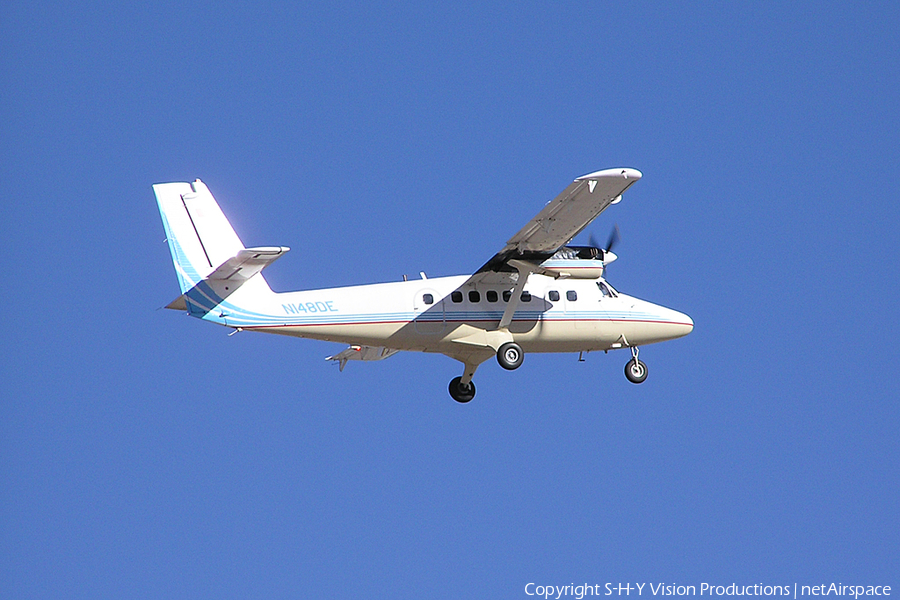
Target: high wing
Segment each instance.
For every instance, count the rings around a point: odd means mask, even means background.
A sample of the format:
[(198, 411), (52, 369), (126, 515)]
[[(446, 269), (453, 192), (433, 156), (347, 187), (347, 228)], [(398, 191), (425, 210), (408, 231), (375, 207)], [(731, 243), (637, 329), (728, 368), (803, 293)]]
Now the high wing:
[(642, 176), (638, 170), (627, 168), (618, 168), (598, 171), (578, 178), (548, 204), (516, 234), (508, 240), (505, 246), (473, 275), (469, 281), (497, 280), (510, 277), (515, 272), (531, 265), (535, 267), (551, 256), (579, 233), (626, 190)]
[(519, 303), (519, 299), (530, 274), (544, 272), (540, 265), (579, 233), (605, 209), (620, 199), (621, 194), (643, 176), (638, 170), (627, 168), (619, 168), (598, 171), (578, 178), (546, 206), (516, 234), (508, 240), (505, 246), (467, 280), (466, 284), (483, 282), (492, 283), (515, 284), (515, 288), (498, 325), (497, 330), (503, 330), (509, 326)]

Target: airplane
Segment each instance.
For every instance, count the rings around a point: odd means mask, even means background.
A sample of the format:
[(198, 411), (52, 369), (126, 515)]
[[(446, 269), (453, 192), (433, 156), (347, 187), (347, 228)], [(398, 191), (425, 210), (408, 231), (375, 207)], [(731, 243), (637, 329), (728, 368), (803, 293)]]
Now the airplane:
[(290, 250), (283, 246), (245, 247), (203, 181), (162, 183), (153, 186), (182, 295), (165, 307), (185, 311), (189, 315), (239, 331), (255, 331), (350, 344), (348, 348), (325, 359), (337, 363), (342, 371), (349, 361), (378, 361), (401, 351), (441, 353), (463, 363), (463, 373), (450, 381), (449, 395), (460, 404), (475, 398), (474, 374), (480, 365), (494, 356), (502, 368), (511, 371), (521, 367), (526, 353), (557, 352), (579, 353), (629, 348), (631, 355), (624, 372), (631, 383), (643, 383), (649, 371), (639, 357), (639, 346), (680, 338), (691, 332), (694, 324), (688, 315), (619, 292), (604, 277), (607, 266), (617, 258), (611, 249), (615, 236), (606, 247), (567, 245), (609, 206), (620, 203), (623, 193), (643, 176), (637, 169), (619, 168), (598, 171), (579, 177), (551, 201), (474, 274), (429, 279), (423, 271), (418, 279), (316, 290), (276, 293), (268, 286), (261, 271)]

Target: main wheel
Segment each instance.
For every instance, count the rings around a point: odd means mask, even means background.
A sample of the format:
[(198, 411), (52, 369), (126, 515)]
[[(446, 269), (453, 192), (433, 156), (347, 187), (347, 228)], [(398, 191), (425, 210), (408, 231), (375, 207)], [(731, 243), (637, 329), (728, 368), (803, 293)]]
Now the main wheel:
[(641, 360), (633, 359), (627, 363), (625, 367), (625, 377), (631, 382), (637, 384), (641, 383), (646, 380), (648, 373), (646, 365)]
[(524, 353), (521, 347), (517, 344), (513, 342), (506, 342), (500, 346), (497, 352), (497, 360), (501, 367), (508, 370), (514, 370), (521, 366), (524, 359)]
[(474, 382), (470, 381), (467, 385), (461, 385), (461, 377), (457, 377), (452, 379), (449, 385), (449, 393), (454, 400), (460, 403), (466, 403), (470, 401), (474, 398), (476, 391)]

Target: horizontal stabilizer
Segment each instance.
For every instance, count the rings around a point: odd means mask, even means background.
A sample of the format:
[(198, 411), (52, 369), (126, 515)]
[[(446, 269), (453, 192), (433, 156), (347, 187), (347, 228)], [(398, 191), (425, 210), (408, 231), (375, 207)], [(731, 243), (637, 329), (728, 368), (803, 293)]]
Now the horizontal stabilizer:
[(326, 357), (326, 360), (330, 360), (339, 363), (341, 372), (349, 360), (356, 360), (371, 361), (382, 360), (389, 357), (398, 352), (398, 350), (389, 348), (353, 345), (341, 352), (332, 356)]
[(261, 271), (287, 252), (289, 247), (254, 247), (240, 250), (235, 256), (227, 260), (213, 271), (206, 279), (213, 280), (228, 280), (236, 282), (244, 282)]
[[(289, 247), (257, 247), (238, 250), (236, 255), (228, 259), (197, 284), (166, 306), (166, 308), (187, 311), (192, 314), (206, 314), (209, 310), (209, 301), (218, 304), (235, 292), (244, 284), (289, 250)], [(263, 283), (265, 290), (269, 287)]]

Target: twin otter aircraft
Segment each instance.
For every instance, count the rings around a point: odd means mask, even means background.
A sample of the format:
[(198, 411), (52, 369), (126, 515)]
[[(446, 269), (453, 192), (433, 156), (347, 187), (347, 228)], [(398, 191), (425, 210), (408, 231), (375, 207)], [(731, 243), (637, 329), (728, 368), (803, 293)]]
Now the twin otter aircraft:
[(290, 249), (286, 247), (244, 247), (205, 184), (198, 180), (192, 183), (166, 183), (153, 185), (182, 294), (166, 308), (186, 310), (189, 315), (239, 330), (250, 330), (345, 343), (351, 347), (327, 359), (339, 362), (341, 371), (350, 360), (382, 360), (401, 350), (442, 353), (463, 363), (463, 374), (449, 382), (449, 394), (459, 403), (469, 402), (476, 395), (473, 377), (478, 366), (493, 357), (508, 371), (521, 367), (525, 352), (579, 352), (630, 348), (632, 357), (624, 369), (629, 382), (642, 383), (647, 377), (647, 367), (638, 358), (638, 346), (687, 336), (694, 322), (685, 314), (619, 293), (603, 278), (605, 267), (617, 257), (608, 248), (566, 245), (609, 205), (619, 203), (622, 194), (642, 176), (638, 170), (617, 167), (581, 176), (550, 202), (473, 275), (414, 280), (309, 291), (278, 293), (271, 290), (260, 272)]

